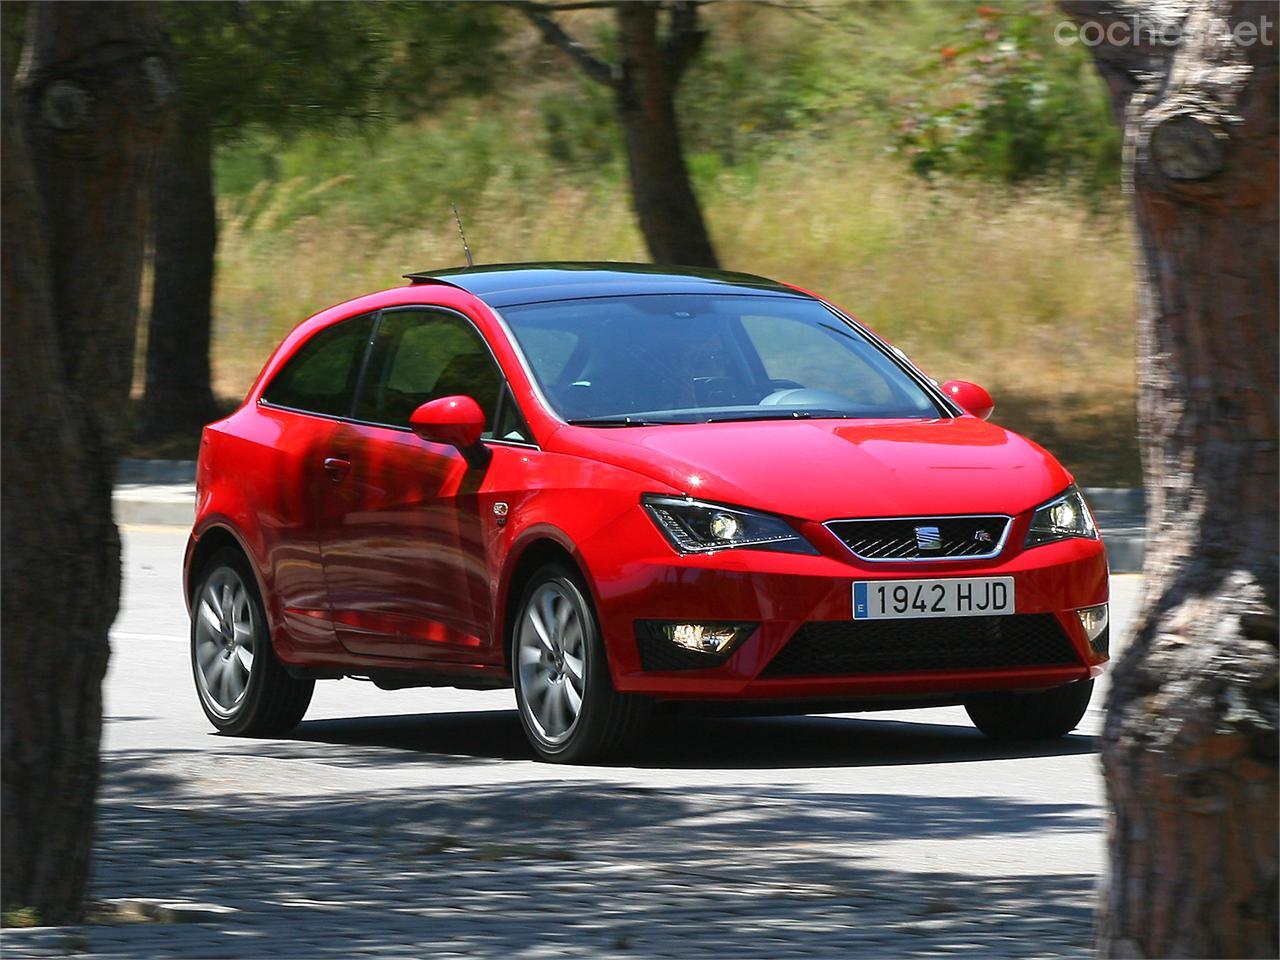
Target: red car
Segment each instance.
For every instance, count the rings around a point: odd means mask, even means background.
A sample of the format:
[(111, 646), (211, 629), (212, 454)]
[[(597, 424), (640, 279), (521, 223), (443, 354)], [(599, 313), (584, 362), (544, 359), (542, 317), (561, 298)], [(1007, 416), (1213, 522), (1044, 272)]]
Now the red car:
[(1057, 738), (1079, 723), (1108, 654), (1108, 574), (1104, 546), (1073, 477), (1039, 445), (986, 421), (993, 403), (982, 387), (953, 380), (938, 387), (884, 340), (817, 295), (757, 276), (616, 264), (547, 263), (486, 266), (409, 275), (410, 284), (341, 303), (303, 322), (280, 344), (236, 413), (205, 428), (199, 459), (197, 517), (184, 560), (194, 678), (201, 705), (217, 729), (238, 735), (282, 734), (302, 719), (317, 679), (363, 677), (387, 689), (417, 686), (514, 687), (520, 718), (539, 756), (571, 762), (605, 755), (639, 736), (651, 711), (673, 701), (735, 703), (745, 710), (805, 713), (962, 703), (982, 732), (998, 737)]

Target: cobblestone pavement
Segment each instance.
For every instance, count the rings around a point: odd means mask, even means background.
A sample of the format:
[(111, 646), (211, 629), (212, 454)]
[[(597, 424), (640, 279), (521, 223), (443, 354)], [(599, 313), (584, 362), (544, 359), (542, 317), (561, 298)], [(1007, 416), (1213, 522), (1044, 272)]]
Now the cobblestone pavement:
[[(401, 691), (390, 695), (350, 681), (320, 685), (308, 718), (288, 740), (236, 740), (213, 735), (194, 703), (182, 634), (184, 616), (168, 581), (182, 537), (126, 532), (126, 594), (106, 689), (107, 720), (93, 896), (212, 904), (232, 911), (195, 923), (140, 922), (2, 931), (2, 957), (199, 958), (511, 957), (1084, 957), (1091, 954), (1093, 889), (1101, 860), (1100, 794), (1092, 736), (1099, 729), (1099, 696), (1080, 733), (1052, 745), (996, 744), (977, 735), (956, 709), (847, 718), (663, 720), (646, 750), (624, 765), (567, 768), (533, 762), (505, 692)], [(1129, 604), (1140, 584), (1131, 580), (1122, 591)]]
[(101, 810), (97, 893), (217, 903), (236, 910), (209, 923), (99, 926), (4, 932), (5, 958), (59, 956), (78, 951), (92, 957), (660, 957), (731, 956), (769, 958), (827, 956), (1085, 957), (1091, 953), (1091, 875), (1052, 874), (980, 879), (959, 873), (890, 871), (862, 864), (858, 847), (888, 830), (945, 838), (980, 833), (999, 845), (1003, 834), (1096, 828), (1095, 812), (1070, 804), (1027, 804), (1004, 799), (823, 794), (806, 790), (673, 790), (526, 782), (476, 789), (384, 791), (295, 800), (226, 794), (199, 805), (144, 757), (116, 756)]

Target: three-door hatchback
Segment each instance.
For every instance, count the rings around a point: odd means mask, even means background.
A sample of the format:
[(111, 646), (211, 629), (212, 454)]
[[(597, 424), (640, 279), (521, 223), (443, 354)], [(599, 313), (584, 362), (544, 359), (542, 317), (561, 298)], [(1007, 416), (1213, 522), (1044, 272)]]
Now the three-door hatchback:
[(301, 323), (274, 352), (238, 411), (204, 430), (199, 460), (197, 516), (184, 561), (193, 672), (200, 703), (217, 729), (240, 735), (282, 734), (302, 719), (316, 679), (358, 676), (384, 686), (514, 687), (519, 718), (542, 758), (573, 762), (604, 755), (641, 735), (653, 708), (675, 701), (797, 714), (962, 703), (980, 730), (998, 737), (1056, 738), (1078, 724), (1109, 651), (1106, 555), (1088, 508), (1069, 474), (1040, 446), (986, 421), (993, 402), (979, 386), (952, 380), (938, 387), (882, 339), (813, 293), (754, 276), (616, 264), (553, 263), (486, 266), (410, 275), (410, 284), (336, 305)]

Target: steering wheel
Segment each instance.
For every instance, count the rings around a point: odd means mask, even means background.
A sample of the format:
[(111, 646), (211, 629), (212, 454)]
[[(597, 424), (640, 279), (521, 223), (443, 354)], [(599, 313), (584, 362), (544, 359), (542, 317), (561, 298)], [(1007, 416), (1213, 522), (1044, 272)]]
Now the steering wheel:
[(774, 378), (767, 381), (768, 385), (775, 391), (785, 389), (798, 389), (804, 386), (802, 383), (786, 378)]
[(737, 384), (730, 378), (726, 376), (711, 376), (707, 377), (696, 377), (692, 380), (694, 392), (698, 403), (705, 406), (719, 406), (736, 404), (740, 402), (739, 397), (740, 391)]

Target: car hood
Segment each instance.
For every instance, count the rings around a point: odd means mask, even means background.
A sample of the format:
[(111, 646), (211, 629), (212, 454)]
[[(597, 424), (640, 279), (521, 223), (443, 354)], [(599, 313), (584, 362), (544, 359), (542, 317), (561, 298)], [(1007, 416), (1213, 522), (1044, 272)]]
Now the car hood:
[(609, 463), (657, 480), (692, 497), (750, 507), (817, 522), (835, 518), (1023, 512), (1062, 492), (1072, 478), (1047, 451), (1015, 433), (969, 416), (953, 419), (876, 421), (814, 420), (766, 421), (617, 428), (563, 427), (552, 437), (547, 449)]

